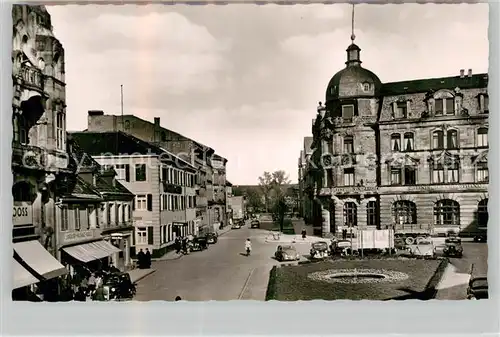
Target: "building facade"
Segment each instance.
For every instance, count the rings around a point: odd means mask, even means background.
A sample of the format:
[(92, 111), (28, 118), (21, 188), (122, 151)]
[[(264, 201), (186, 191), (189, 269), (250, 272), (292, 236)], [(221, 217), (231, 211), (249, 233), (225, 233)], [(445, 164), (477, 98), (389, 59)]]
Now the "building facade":
[(314, 182), (315, 192), (309, 198), (312, 203), (311, 212), (315, 216), (314, 224), (324, 235), (335, 234), (352, 227), (381, 228), (404, 226), (428, 226), (434, 234), (461, 233), (473, 232), (487, 224), (488, 182), (488, 75), (462, 71), (457, 76), (389, 83), (382, 83), (375, 74), (361, 66), (360, 48), (353, 43), (348, 47), (346, 67), (333, 76), (327, 87), (325, 105), (320, 104), (313, 128), (313, 156), (315, 167), (306, 172)]
[[(13, 238), (14, 248), (13, 271), (13, 299), (24, 299), (29, 289), (37, 291), (39, 295), (48, 300), (57, 294), (57, 278), (66, 274), (66, 269), (55, 260), (56, 251), (53, 242), (56, 219), (56, 201), (60, 192), (59, 186), (74, 174), (68, 164), (65, 124), (66, 120), (64, 50), (61, 44), (52, 32), (51, 19), (44, 6), (12, 5), (13, 27), (12, 54), (13, 69), (12, 74), (13, 85), (12, 116), (13, 138), (12, 142), (13, 204)], [(35, 284), (39, 285), (37, 290), (31, 286)]]
[(310, 206), (311, 199), (309, 195), (312, 189), (312, 184), (307, 173), (310, 169), (310, 159), (313, 151), (311, 147), (313, 141), (313, 137), (304, 137), (303, 148), (300, 152), (300, 155), (298, 161), (298, 177), (299, 203), (299, 215), (304, 219), (307, 224), (311, 224), (312, 217), (310, 213), (312, 209), (311, 204)]
[(128, 190), (132, 192), (135, 196), (132, 206), (132, 219), (135, 232), (132, 238), (132, 256), (140, 249), (149, 249), (154, 256), (160, 256), (171, 249), (176, 236), (192, 234), (196, 234), (196, 198), (195, 185), (196, 169), (186, 161), (155, 145), (141, 140), (129, 134), (121, 132), (94, 132), (87, 131), (72, 133), (72, 137), (86, 153), (106, 169), (114, 169), (117, 174), (116, 179)]
[[(88, 111), (88, 131), (95, 132), (101, 132), (122, 131), (130, 134), (146, 142), (152, 143), (181, 158), (196, 168), (197, 172), (195, 181), (196, 205), (196, 226), (204, 232), (212, 231), (221, 224), (227, 225), (225, 202), (226, 195), (222, 196), (220, 192), (222, 185), (214, 185), (214, 178), (224, 182), (227, 159), (217, 155), (213, 149), (180, 134), (161, 126), (160, 117), (155, 117), (153, 123), (131, 115), (118, 116), (105, 114), (101, 111)], [(214, 169), (213, 164), (219, 168)], [(220, 193), (215, 193), (216, 189)]]

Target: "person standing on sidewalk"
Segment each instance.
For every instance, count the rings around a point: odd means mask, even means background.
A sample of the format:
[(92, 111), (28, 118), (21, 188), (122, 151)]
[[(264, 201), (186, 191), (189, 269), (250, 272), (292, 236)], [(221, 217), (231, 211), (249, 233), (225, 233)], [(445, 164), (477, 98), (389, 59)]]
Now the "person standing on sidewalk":
[(146, 268), (151, 268), (151, 254), (148, 248), (146, 248), (145, 259)]

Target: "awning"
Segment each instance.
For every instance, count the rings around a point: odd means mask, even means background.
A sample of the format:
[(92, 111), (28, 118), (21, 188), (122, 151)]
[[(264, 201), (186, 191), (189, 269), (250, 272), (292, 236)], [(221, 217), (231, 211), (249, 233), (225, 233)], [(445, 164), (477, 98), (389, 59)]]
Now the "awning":
[(33, 284), (37, 283), (40, 281), (22, 266), (14, 259), (12, 260), (13, 264), (13, 289), (17, 289), (23, 287)]
[(85, 263), (103, 258), (108, 257), (115, 253), (121, 252), (122, 251), (109, 243), (101, 240), (102, 241), (98, 241), (79, 245), (65, 248), (63, 248), (64, 251), (73, 257)]
[(67, 269), (54, 257), (36, 240), (14, 243), (14, 250), (25, 263), (37, 273), (45, 279), (50, 279), (67, 274)]

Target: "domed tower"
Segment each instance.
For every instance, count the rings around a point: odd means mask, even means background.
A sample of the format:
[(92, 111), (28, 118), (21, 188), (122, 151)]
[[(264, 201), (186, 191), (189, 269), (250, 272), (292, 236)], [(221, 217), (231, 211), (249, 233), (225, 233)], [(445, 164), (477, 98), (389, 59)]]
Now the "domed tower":
[(316, 182), (321, 209), (318, 213), (322, 220), (321, 230), (323, 235), (343, 233), (342, 231), (354, 228), (378, 228), (376, 217), (367, 218), (368, 210), (373, 213), (378, 205), (377, 184), (377, 168), (374, 164), (376, 160), (378, 136), (374, 126), (377, 120), (379, 100), (382, 84), (377, 75), (361, 66), (360, 49), (354, 42), (354, 5), (353, 7), (353, 32), (351, 42), (346, 51), (347, 55), (346, 67), (335, 74), (328, 83), (325, 100), (325, 106), (320, 105), (313, 129), (315, 144), (321, 158), (318, 166), (321, 173)]

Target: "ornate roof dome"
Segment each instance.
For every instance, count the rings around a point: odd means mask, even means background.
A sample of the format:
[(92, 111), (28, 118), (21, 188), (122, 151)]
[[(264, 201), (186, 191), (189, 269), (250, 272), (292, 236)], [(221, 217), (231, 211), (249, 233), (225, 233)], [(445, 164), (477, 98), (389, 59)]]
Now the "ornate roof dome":
[(361, 68), (360, 49), (356, 44), (352, 43), (347, 49), (347, 55), (346, 68), (338, 72), (331, 78), (326, 91), (326, 102), (343, 98), (358, 97), (372, 97), (378, 95), (381, 87), (381, 81), (374, 73), (362, 67)]

